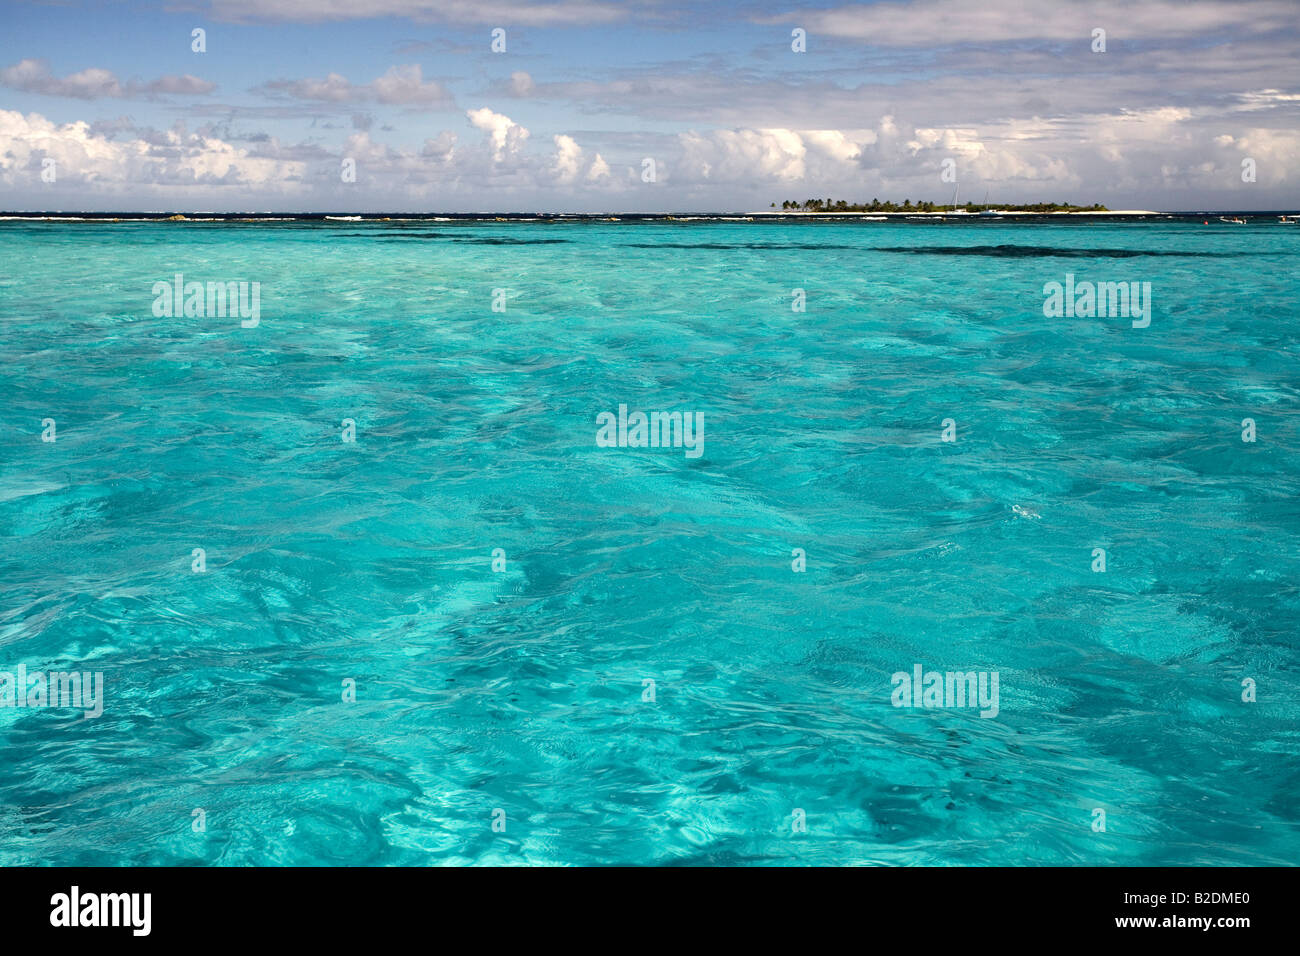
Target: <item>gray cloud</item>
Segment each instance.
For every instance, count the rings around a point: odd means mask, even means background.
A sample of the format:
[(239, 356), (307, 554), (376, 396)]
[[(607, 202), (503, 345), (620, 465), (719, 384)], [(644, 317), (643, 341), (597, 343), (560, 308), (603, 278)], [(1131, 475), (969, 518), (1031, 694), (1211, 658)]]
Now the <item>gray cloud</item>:
[(213, 83), (191, 75), (166, 75), (146, 83), (131, 81), (124, 84), (110, 71), (98, 68), (90, 68), (62, 77), (53, 76), (47, 60), (28, 58), (0, 71), (0, 84), (27, 92), (89, 100), (104, 98), (151, 98), (167, 95), (203, 95), (211, 92), (217, 87)]
[(1080, 43), (1086, 50), (1094, 28), (1105, 29), (1109, 40), (1144, 42), (1160, 39), (1295, 32), (1297, 16), (1294, 0), (1144, 0), (1140, 4), (1118, 0), (1095, 0), (1086, 4), (1025, 0), (973, 3), (963, 0), (915, 0), (909, 3), (887, 0), (881, 3), (848, 5), (822, 10), (794, 10), (774, 16), (754, 16), (754, 22), (803, 27), (814, 44), (816, 35), (851, 39), (879, 46), (927, 47), (969, 43), (999, 43), (1043, 39)]
[(253, 90), (269, 96), (285, 96), (304, 101), (338, 104), (374, 103), (428, 109), (454, 107), (454, 99), (443, 85), (434, 81), (424, 81), (420, 65), (392, 66), (386, 73), (368, 84), (354, 84), (340, 74), (330, 73), (324, 78), (268, 81)]
[(213, 17), (219, 20), (245, 22), (273, 20), (303, 23), (386, 17), (401, 17), (423, 22), (442, 22), (464, 24), (583, 27), (620, 21), (628, 16), (627, 5), (597, 0), (553, 0), (549, 2), (526, 2), (522, 0), (366, 0), (365, 4), (350, 0), (211, 0), (210, 7)]

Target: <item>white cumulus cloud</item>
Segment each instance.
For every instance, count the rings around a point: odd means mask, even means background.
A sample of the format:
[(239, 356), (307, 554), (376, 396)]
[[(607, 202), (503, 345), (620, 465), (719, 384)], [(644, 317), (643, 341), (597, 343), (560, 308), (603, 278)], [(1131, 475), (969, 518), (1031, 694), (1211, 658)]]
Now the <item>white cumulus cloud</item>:
[(528, 129), (516, 123), (508, 117), (486, 107), (475, 110), (468, 110), (466, 115), (472, 125), (487, 132), (492, 146), (493, 159), (499, 163), (508, 156), (516, 154), (530, 134)]

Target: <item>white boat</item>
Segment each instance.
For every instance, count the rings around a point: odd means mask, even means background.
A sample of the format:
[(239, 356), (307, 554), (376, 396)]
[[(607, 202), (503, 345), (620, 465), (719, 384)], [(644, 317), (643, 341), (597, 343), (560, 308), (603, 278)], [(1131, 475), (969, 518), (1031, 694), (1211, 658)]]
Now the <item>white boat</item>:
[[(1001, 218), (1004, 212), (1000, 210), (993, 210), (985, 209), (980, 211), (977, 215), (986, 218)], [(986, 191), (985, 203), (987, 204), (988, 194)]]
[(1288, 224), (1295, 225), (1300, 224), (1300, 215), (1281, 215), (1279, 218), (1279, 224)]
[(959, 184), (954, 185), (954, 191), (950, 205), (950, 209), (941, 215), (941, 221), (946, 221), (946, 218), (952, 216), (966, 216), (970, 215), (967, 210), (959, 208), (957, 204)]
[(1247, 224), (1246, 220), (1238, 217), (1229, 218), (1223, 217), (1218, 217), (1220, 222), (1231, 224)]

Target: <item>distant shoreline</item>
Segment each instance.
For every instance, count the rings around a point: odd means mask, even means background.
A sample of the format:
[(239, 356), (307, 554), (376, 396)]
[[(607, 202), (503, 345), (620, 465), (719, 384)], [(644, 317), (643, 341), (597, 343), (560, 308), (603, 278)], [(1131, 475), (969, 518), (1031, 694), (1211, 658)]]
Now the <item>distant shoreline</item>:
[[(993, 218), (975, 213), (960, 211), (894, 211), (890, 212), (846, 211), (779, 211), (770, 209), (745, 214), (751, 216), (807, 216), (820, 218), (887, 217), (920, 218)], [(1067, 211), (1018, 211), (989, 210), (999, 216), (1021, 216), (1042, 217), (1065, 216), (1126, 216), (1175, 215), (1179, 214), (1150, 210), (1089, 210)], [(1200, 215), (1200, 213), (1184, 213), (1183, 215)]]

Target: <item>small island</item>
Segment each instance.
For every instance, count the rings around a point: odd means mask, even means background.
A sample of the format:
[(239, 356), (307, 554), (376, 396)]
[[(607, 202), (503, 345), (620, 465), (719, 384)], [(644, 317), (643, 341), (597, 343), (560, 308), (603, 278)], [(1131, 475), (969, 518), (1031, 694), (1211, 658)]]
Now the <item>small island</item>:
[[(970, 202), (960, 205), (937, 204), (929, 201), (913, 202), (907, 197), (901, 203), (873, 198), (870, 203), (828, 199), (785, 200), (779, 206), (781, 212), (826, 214), (830, 213), (885, 214), (926, 214), (977, 215), (983, 212), (1040, 214), (1063, 213), (1111, 213), (1110, 209), (1099, 203), (1088, 206), (1080, 206), (1068, 203), (1046, 202), (1027, 204), (982, 204)], [(777, 204), (772, 202), (769, 211), (777, 209)]]

